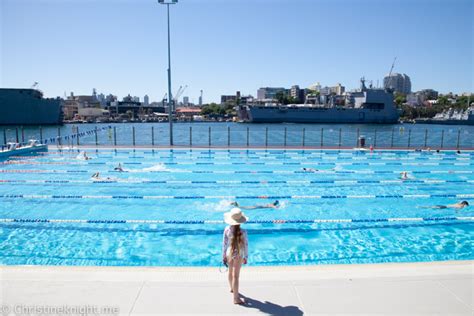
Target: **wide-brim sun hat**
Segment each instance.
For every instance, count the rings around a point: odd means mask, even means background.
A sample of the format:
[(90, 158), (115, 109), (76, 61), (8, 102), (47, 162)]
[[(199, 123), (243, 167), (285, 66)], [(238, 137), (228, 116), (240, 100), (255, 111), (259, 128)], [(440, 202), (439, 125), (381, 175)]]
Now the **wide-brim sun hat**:
[(248, 217), (246, 217), (240, 208), (233, 208), (228, 212), (224, 214), (224, 221), (228, 224), (232, 226), (235, 225), (239, 225), (244, 223), (248, 221)]

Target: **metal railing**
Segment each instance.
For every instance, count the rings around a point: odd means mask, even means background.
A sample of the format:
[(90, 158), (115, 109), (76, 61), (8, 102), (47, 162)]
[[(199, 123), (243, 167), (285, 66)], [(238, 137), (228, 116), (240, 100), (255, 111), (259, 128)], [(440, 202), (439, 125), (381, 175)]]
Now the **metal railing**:
[[(198, 124), (181, 128), (175, 128), (175, 147), (236, 147), (243, 148), (248, 147), (327, 148), (351, 148), (364, 146), (368, 148), (397, 148), (470, 149), (474, 148), (474, 136), (469, 130), (460, 128), (449, 128), (438, 130), (408, 128), (401, 126), (380, 129), (374, 128), (368, 130), (321, 127), (276, 126), (254, 125), (216, 126), (205, 124)], [(24, 128), (3, 129), (3, 147), (9, 142), (26, 144), (28, 138), (34, 138), (45, 144), (70, 147), (82, 145), (103, 146), (136, 146), (169, 147), (169, 136), (166, 129), (161, 123), (152, 126), (138, 125), (94, 126), (87, 129), (77, 126), (73, 127), (72, 133), (66, 134), (64, 128), (45, 128), (29, 129), (27, 134)]]

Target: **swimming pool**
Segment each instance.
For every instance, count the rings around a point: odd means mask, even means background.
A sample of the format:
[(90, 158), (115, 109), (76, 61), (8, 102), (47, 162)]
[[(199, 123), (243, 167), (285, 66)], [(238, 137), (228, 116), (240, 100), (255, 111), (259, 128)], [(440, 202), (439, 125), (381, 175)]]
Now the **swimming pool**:
[[(249, 233), (249, 265), (299, 265), (303, 264), (399, 262), (473, 259), (474, 213), (472, 206), (460, 210), (425, 208), (434, 205), (445, 205), (464, 200), (474, 203), (474, 153), (393, 151), (368, 152), (319, 150), (217, 150), (85, 149), (91, 160), (77, 159), (78, 151), (60, 151), (51, 147), (49, 152), (0, 161), (0, 264), (167, 266), (215, 266), (220, 264), (224, 212), (228, 211), (233, 200), (245, 206), (281, 201), (281, 208), (244, 210), (250, 221), (245, 227)], [(400, 180), (401, 171), (408, 171), (409, 180)], [(100, 172), (100, 180), (91, 180), (91, 174)], [(113, 171), (120, 162), (126, 172)], [(301, 168), (314, 168), (316, 172), (304, 172)]]

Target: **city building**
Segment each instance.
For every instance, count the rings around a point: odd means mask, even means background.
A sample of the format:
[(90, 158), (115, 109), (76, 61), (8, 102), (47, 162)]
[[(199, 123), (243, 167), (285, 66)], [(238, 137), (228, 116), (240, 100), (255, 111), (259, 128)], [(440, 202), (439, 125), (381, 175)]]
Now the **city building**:
[(300, 103), (304, 103), (306, 98), (307, 90), (308, 89), (299, 89), (301, 88), (297, 85), (295, 85), (291, 87), (289, 91), (289, 96), (290, 96), (294, 98)]
[(254, 103), (255, 99), (252, 95), (248, 95), (246, 96), (241, 96), (240, 99), (240, 104), (243, 105), (250, 104)]
[(71, 120), (75, 118), (75, 117), (78, 113), (79, 105), (80, 107), (79, 102), (74, 96), (73, 92), (71, 92), (71, 95), (66, 98), (62, 103), (62, 107), (63, 115), (64, 120)]
[(438, 92), (432, 89), (423, 89), (423, 90), (413, 93), (407, 94), (406, 101), (407, 99), (406, 104), (410, 105), (411, 106), (430, 106), (437, 103), (429, 102), (428, 101), (438, 100)]
[(144, 100), (143, 104), (146, 106), (150, 105), (149, 104), (149, 96), (147, 95), (145, 95), (143, 99)]
[(337, 85), (329, 88), (331, 94), (342, 95), (345, 91), (345, 87), (343, 86), (339, 83), (337, 83)]
[(221, 104), (230, 103), (235, 103), (237, 99), (237, 96), (235, 95), (221, 95)]
[(117, 101), (118, 100), (117, 96), (115, 96), (111, 94), (107, 95), (105, 99), (106, 103), (106, 106), (108, 106), (113, 102)]
[(62, 102), (62, 108), (64, 120), (71, 120), (75, 118), (79, 113), (79, 109), (86, 108), (101, 108), (101, 104), (98, 100), (96, 93), (94, 88), (93, 95), (85, 95), (75, 96), (73, 92)]
[(102, 93), (101, 93), (97, 95), (97, 99), (99, 102), (101, 107), (104, 108), (107, 104), (106, 100), (106, 96)]
[(424, 100), (425, 102), (425, 97), (423, 94), (419, 93), (410, 93), (406, 95), (406, 104), (407, 104), (414, 107), (423, 105)]
[(411, 93), (411, 81), (408, 75), (404, 74), (394, 73), (389, 76), (384, 77), (384, 87), (385, 89), (389, 88), (394, 90), (394, 92), (396, 92), (401, 93), (406, 95), (410, 93)]
[[(236, 94), (234, 95), (221, 95), (221, 104), (235, 104), (239, 103), (240, 104), (245, 103), (247, 102), (249, 98), (254, 98), (251, 96), (242, 96), (240, 91), (236, 91)], [(242, 99), (244, 99), (243, 103), (242, 100)]]
[(319, 92), (321, 88), (321, 86), (319, 82), (317, 82), (313, 84), (308, 87), (309, 90), (313, 90), (314, 91)]
[(148, 115), (152, 115), (155, 112), (160, 112), (156, 107), (148, 105), (149, 106), (145, 106), (137, 100), (137, 97), (133, 97), (129, 95), (125, 96), (122, 101), (115, 101), (110, 104), (107, 108), (109, 112), (112, 117), (126, 116), (131, 119), (135, 119), (143, 117)]
[(151, 107), (162, 108), (163, 110), (163, 111), (156, 111), (159, 112), (164, 112), (164, 107), (165, 107), (166, 103), (166, 101), (160, 101), (158, 102), (154, 101), (156, 102), (152, 102), (148, 105)]
[(201, 108), (195, 107), (178, 107), (176, 110), (176, 117), (181, 120), (192, 121), (195, 115), (196, 116), (197, 116), (201, 114)]
[(308, 87), (308, 89), (312, 91), (319, 92), (320, 95), (331, 95), (329, 94), (338, 95), (343, 95), (345, 91), (345, 87), (338, 83), (334, 86), (330, 87), (326, 86), (324, 87), (318, 82), (314, 84), (313, 84)]
[(94, 120), (102, 118), (108, 118), (109, 116), (109, 111), (101, 108), (94, 108), (88, 107), (90, 108), (82, 108), (78, 109), (78, 113), (77, 113), (80, 118), (84, 120)]
[(257, 90), (257, 99), (259, 100), (276, 99), (276, 96), (278, 92), (286, 93), (286, 89), (282, 87), (263, 87)]
[(189, 97), (188, 96), (184, 96), (183, 99), (183, 104), (184, 106), (188, 106), (189, 104)]
[(427, 100), (434, 100), (438, 99), (438, 95), (439, 95), (438, 91), (431, 89), (423, 89), (417, 93), (424, 95)]

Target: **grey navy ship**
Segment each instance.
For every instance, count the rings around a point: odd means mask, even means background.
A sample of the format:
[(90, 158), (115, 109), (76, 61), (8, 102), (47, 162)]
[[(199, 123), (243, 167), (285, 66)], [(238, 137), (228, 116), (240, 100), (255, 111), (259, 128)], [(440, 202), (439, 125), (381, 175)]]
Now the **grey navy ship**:
[(381, 124), (390, 124), (397, 123), (400, 114), (394, 103), (393, 91), (390, 89), (379, 89), (370, 87), (366, 87), (364, 78), (362, 78), (360, 91), (351, 93), (349, 105), (339, 106), (331, 104), (292, 104), (288, 105), (274, 104), (260, 104), (242, 105), (237, 108), (239, 119), (244, 122), (261, 123), (356, 123), (366, 124), (368, 123)]
[(432, 119), (419, 119), (415, 120), (416, 123), (425, 124), (431, 124), (454, 125), (474, 125), (474, 106), (470, 106), (465, 110), (455, 110), (451, 108), (441, 113), (436, 114)]
[(44, 98), (41, 91), (34, 89), (24, 89), (0, 88), (0, 125), (49, 125), (62, 124), (62, 116), (61, 103), (60, 99), (52, 99)]

